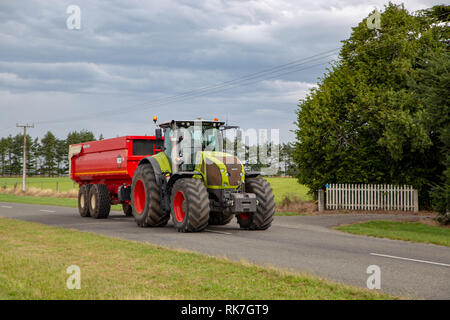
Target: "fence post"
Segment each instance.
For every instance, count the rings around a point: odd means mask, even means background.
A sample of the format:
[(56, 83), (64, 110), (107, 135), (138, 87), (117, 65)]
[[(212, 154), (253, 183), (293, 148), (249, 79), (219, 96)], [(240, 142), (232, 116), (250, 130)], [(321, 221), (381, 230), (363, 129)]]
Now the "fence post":
[(414, 189), (413, 191), (414, 199), (414, 212), (418, 212), (419, 210), (418, 195), (418, 190)]
[(56, 192), (58, 192), (58, 180), (56, 183)]
[(318, 190), (318, 210), (319, 212), (323, 212), (324, 210), (324, 191), (325, 190), (322, 189)]

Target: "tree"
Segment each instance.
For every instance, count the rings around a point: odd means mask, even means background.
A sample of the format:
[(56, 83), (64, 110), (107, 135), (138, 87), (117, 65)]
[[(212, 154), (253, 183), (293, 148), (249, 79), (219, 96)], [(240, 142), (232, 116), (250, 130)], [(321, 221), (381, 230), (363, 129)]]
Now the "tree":
[(72, 144), (76, 144), (95, 140), (95, 136), (94, 136), (93, 132), (86, 130), (81, 130), (80, 132), (76, 131), (72, 132), (69, 133), (66, 140), (67, 144), (67, 147)]
[(41, 154), (43, 158), (43, 162), (42, 171), (43, 174), (47, 174), (49, 176), (54, 176), (56, 173), (57, 164), (56, 160), (57, 156), (57, 140), (53, 133), (48, 131), (41, 140)]
[(353, 29), (350, 38), (344, 41), (338, 60), (319, 81), (317, 88), (312, 89), (308, 96), (300, 101), (297, 113), (297, 144), (294, 158), (299, 170), (297, 177), (301, 183), (308, 185), (313, 192), (323, 187), (327, 183), (377, 183), (410, 184), (419, 190), (421, 204), (428, 204), (431, 183), (439, 181), (443, 168), (440, 158), (442, 150), (421, 120), (427, 107), (417, 96), (416, 91), (410, 87), (411, 76), (415, 70), (420, 69), (429, 52), (439, 52), (448, 50), (448, 45), (445, 41), (445, 29), (435, 23), (447, 19), (445, 15), (438, 15), (431, 9), (414, 16), (403, 7), (389, 3), (381, 16), (381, 30), (368, 29), (365, 19)]
[(425, 107), (423, 112), (418, 119), (427, 131), (435, 146), (441, 151), (436, 154), (436, 158), (440, 166), (444, 169), (441, 178), (433, 184), (430, 194), (432, 201), (432, 208), (442, 214), (439, 218), (443, 224), (450, 224), (450, 116), (450, 97), (449, 93), (450, 83), (450, 53), (446, 51), (429, 52), (426, 60), (422, 62), (421, 67), (416, 70), (412, 75), (410, 85), (415, 91), (418, 97)]
[(41, 155), (40, 150), (41, 152), (41, 146), (38, 138), (35, 138), (31, 146), (30, 151), (30, 166), (29, 171), (30, 169), (30, 175), (39, 175), (40, 173), (41, 159)]

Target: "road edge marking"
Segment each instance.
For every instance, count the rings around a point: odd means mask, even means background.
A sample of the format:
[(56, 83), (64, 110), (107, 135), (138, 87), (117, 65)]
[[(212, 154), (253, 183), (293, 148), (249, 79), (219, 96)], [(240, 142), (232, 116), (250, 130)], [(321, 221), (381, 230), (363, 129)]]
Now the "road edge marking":
[(231, 233), (220, 231), (208, 229), (204, 229), (204, 231), (214, 233), (229, 235), (232, 235), (232, 233)]
[(417, 259), (408, 258), (396, 256), (389, 255), (383, 254), (374, 253), (370, 253), (370, 255), (384, 257), (395, 259), (410, 261), (424, 263), (430, 264), (443, 266), (450, 267), (450, 264), (443, 263), (430, 261)]

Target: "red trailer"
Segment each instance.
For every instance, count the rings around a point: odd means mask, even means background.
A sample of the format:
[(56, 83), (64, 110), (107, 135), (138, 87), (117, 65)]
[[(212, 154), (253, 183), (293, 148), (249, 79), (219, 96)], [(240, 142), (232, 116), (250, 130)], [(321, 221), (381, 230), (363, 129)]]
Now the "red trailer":
[(114, 138), (71, 145), (69, 148), (69, 158), (70, 176), (72, 180), (78, 183), (80, 187), (79, 191), (78, 202), (79, 211), (82, 216), (92, 216), (96, 218), (106, 218), (109, 214), (111, 204), (122, 204), (126, 215), (132, 215), (130, 203), (130, 188), (134, 174), (140, 160), (147, 156), (155, 154), (163, 150), (163, 138), (154, 136), (125, 136)]

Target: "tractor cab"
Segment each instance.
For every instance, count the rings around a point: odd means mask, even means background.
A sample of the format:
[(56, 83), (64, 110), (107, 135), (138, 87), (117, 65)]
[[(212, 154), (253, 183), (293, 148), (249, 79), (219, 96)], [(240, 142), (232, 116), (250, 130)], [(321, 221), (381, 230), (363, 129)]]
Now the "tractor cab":
[(175, 170), (188, 171), (193, 171), (196, 165), (199, 161), (198, 152), (202, 151), (223, 152), (223, 137), (220, 128), (223, 128), (225, 122), (202, 120), (171, 120), (173, 121), (161, 123), (159, 127), (164, 130), (164, 152), (172, 166), (172, 172), (176, 168)]

